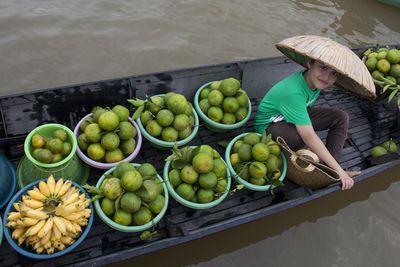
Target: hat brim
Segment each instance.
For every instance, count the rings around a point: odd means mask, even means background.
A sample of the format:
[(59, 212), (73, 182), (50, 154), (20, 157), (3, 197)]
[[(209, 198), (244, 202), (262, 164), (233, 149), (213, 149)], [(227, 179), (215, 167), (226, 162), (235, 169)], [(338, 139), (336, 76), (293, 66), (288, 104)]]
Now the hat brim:
[(376, 97), (376, 89), (371, 75), (363, 62), (352, 50), (328, 38), (318, 36), (306, 35), (301, 35), (285, 39), (276, 44), (277, 49), (289, 58), (308, 69), (307, 63), (309, 59), (312, 59), (321, 62), (325, 65), (336, 70), (339, 74), (335, 83), (335, 85), (348, 91), (356, 95), (373, 101)]

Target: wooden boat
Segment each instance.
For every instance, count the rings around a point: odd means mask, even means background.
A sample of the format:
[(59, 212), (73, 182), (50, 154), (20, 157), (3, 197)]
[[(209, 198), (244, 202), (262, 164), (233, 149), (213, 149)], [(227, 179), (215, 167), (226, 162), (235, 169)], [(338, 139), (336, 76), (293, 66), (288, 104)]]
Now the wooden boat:
[[(61, 123), (73, 129), (80, 119), (89, 112), (94, 105), (111, 106), (118, 104), (128, 104), (126, 100), (135, 96), (142, 99), (147, 95), (163, 94), (172, 91), (181, 93), (192, 100), (197, 89), (206, 82), (234, 77), (242, 81), (242, 86), (249, 94), (253, 108), (253, 112), (251, 118), (244, 127), (225, 133), (214, 133), (201, 126), (197, 136), (189, 145), (210, 144), (222, 154), (225, 148), (217, 145), (218, 141), (232, 139), (240, 133), (253, 131), (252, 124), (259, 104), (267, 89), (283, 78), (301, 69), (299, 65), (284, 57), (274, 57), (220, 64), (113, 79), (80, 84), (16, 95), (0, 97), (0, 153), (8, 158), (16, 167), (23, 154), (23, 141), (27, 134), (38, 125), (54, 122)], [(171, 199), (166, 214), (157, 226), (161, 236), (148, 242), (141, 241), (138, 234), (120, 232), (113, 230), (96, 216), (92, 229), (84, 241), (73, 251), (63, 256), (43, 261), (33, 260), (17, 253), (6, 241), (0, 246), (0, 265), (75, 265), (79, 266), (100, 265), (116, 262), (193, 240), (283, 211), (341, 189), (341, 185), (337, 183), (322, 189), (316, 190), (300, 187), (285, 179), (283, 187), (276, 188), (273, 196), (267, 192), (258, 192), (242, 189), (229, 196), (218, 206), (205, 210), (193, 210), (183, 206)], [(350, 127), (340, 164), (346, 169), (361, 169), (363, 174), (355, 179), (356, 183), (369, 178), (394, 166), (400, 164), (400, 160), (395, 158), (376, 163), (369, 161), (370, 148), (391, 138), (400, 145), (400, 132), (398, 128), (398, 111), (394, 101), (388, 106), (386, 99), (374, 103), (354, 96), (341, 89), (330, 88), (323, 91), (315, 105), (333, 106), (346, 110), (350, 117)], [(164, 160), (171, 152), (156, 150), (145, 140), (139, 155), (134, 161), (138, 163), (149, 162), (155, 165), (161, 175), (164, 164)], [(88, 183), (94, 185), (103, 172), (92, 167)], [(366, 48), (354, 49), (356, 54), (361, 54)], [(327, 132), (318, 132), (320, 138), (325, 139)]]
[(400, 0), (379, 0), (380, 2), (388, 4), (396, 7), (400, 7)]

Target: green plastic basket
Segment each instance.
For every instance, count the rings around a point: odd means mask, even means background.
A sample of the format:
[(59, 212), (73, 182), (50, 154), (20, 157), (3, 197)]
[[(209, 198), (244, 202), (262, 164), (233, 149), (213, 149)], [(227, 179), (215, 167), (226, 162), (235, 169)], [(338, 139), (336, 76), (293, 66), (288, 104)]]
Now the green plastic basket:
[(197, 91), (194, 98), (194, 105), (195, 109), (198, 114), (198, 116), (203, 120), (205, 127), (211, 131), (221, 133), (229, 131), (240, 127), (244, 125), (249, 119), (251, 115), (251, 111), (252, 111), (250, 99), (248, 99), (248, 111), (247, 115), (243, 120), (233, 124), (225, 124), (213, 121), (205, 114), (204, 114), (200, 108), (199, 103), (199, 96), (201, 91), (206, 87), (212, 84), (214, 82), (208, 82), (200, 87)]
[[(174, 142), (169, 142), (161, 140), (155, 137), (154, 137), (148, 133), (141, 122), (140, 117), (136, 120), (137, 123), (139, 127), (140, 131), (144, 138), (148, 140), (151, 144), (154, 147), (161, 150), (164, 150), (172, 148), (175, 144), (176, 142), (179, 147), (186, 144), (192, 140), (196, 135), (198, 131), (199, 125), (199, 118), (194, 108), (192, 114), (195, 120), (194, 124), (195, 124), (190, 135), (184, 139)], [(161, 94), (152, 96), (153, 97), (160, 96), (164, 96), (164, 94)]]
[(31, 183), (37, 180), (43, 179), (49, 177), (51, 174), (55, 177), (62, 177), (65, 179), (70, 179), (80, 185), (84, 185), (88, 179), (90, 168), (88, 164), (84, 163), (75, 153), (70, 160), (66, 163), (58, 167), (49, 168), (45, 168), (37, 165), (33, 163), (25, 156), (21, 159), (18, 165), (17, 170), (17, 182), (20, 189)]
[[(225, 151), (225, 160), (228, 166), (228, 168), (232, 176), (238, 183), (242, 184), (247, 188), (251, 190), (258, 191), (265, 191), (270, 190), (271, 185), (261, 185), (263, 186), (253, 184), (243, 179), (237, 174), (232, 165), (230, 161), (230, 153), (235, 142), (243, 137), (249, 133), (242, 133), (234, 138), (234, 139), (230, 141)], [(278, 179), (282, 182), (285, 177), (287, 170), (287, 166), (286, 159), (283, 153), (284, 152), (281, 152), (282, 162), (282, 168), (281, 175)], [(271, 187), (275, 189), (276, 186)], [(257, 135), (261, 136), (261, 133)]]

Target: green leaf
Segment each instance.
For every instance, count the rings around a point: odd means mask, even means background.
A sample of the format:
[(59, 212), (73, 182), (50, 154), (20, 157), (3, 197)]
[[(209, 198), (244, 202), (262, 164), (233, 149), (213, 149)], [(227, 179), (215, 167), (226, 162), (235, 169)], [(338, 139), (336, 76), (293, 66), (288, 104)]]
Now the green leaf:
[(382, 94), (383, 93), (391, 86), (389, 85), (385, 85), (382, 90)]
[(390, 103), (390, 102), (395, 95), (397, 94), (398, 90), (398, 89), (394, 90), (393, 90), (391, 94), (390, 94), (388, 99), (388, 103)]
[(266, 135), (266, 131), (264, 130), (262, 133), (261, 142), (266, 144), (272, 140), (272, 135), (270, 134)]
[(144, 105), (140, 106), (139, 106), (132, 116), (132, 120), (135, 120), (140, 117), (140, 116), (144, 109)]
[(144, 100), (143, 100), (136, 98), (132, 98), (134, 99), (127, 99), (128, 102), (137, 107), (142, 106), (144, 105), (146, 101)]
[(229, 144), (230, 140), (224, 140), (217, 142), (217, 144), (225, 148), (227, 148), (228, 144)]

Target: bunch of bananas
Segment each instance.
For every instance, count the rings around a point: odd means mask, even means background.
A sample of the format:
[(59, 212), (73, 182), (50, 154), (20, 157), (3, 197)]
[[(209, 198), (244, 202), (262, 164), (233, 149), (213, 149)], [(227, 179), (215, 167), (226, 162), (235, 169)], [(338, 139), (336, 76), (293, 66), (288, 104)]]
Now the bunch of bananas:
[(21, 201), (13, 203), (15, 210), (7, 215), (8, 222), (6, 226), (14, 229), (12, 233), (12, 238), (18, 240), (19, 247), (25, 242), (27, 247), (31, 246), (38, 254), (44, 253), (51, 254), (55, 252), (60, 251), (73, 244), (82, 232), (82, 226), (86, 226), (92, 211), (89, 207), (90, 203), (90, 199), (86, 198), (85, 193), (80, 193), (79, 189), (72, 185), (71, 180), (64, 180), (61, 178), (56, 182), (52, 174), (46, 182), (42, 180), (38, 183), (38, 189), (35, 185), (32, 189), (27, 191), (28, 195), (23, 195)]

